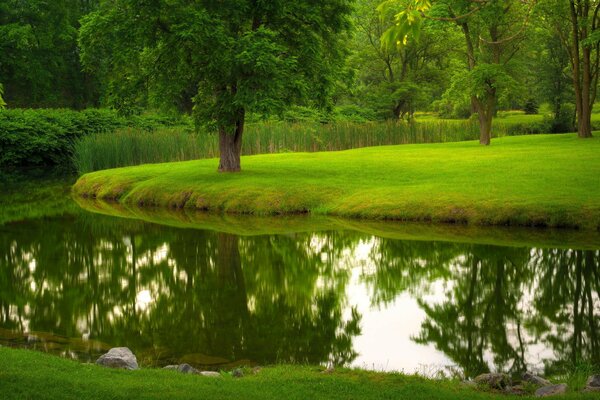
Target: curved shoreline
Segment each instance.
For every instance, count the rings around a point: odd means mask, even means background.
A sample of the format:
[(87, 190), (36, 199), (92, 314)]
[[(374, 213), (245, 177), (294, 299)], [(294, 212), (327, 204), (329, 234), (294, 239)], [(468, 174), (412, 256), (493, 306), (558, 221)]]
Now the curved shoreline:
[[(243, 157), (243, 173), (223, 175), (216, 172), (217, 160), (200, 160), (176, 163), (154, 164), (100, 171), (82, 176), (73, 187), (74, 194), (83, 197), (115, 201), (127, 205), (181, 208), (221, 213), (268, 215), (306, 213), (351, 218), (479, 225), (530, 226), (600, 230), (600, 139), (579, 140), (573, 135), (537, 135), (497, 139), (488, 149), (473, 142), (375, 147), (338, 152), (308, 153), (292, 153)], [(573, 154), (577, 154), (577, 162), (573, 162)]]

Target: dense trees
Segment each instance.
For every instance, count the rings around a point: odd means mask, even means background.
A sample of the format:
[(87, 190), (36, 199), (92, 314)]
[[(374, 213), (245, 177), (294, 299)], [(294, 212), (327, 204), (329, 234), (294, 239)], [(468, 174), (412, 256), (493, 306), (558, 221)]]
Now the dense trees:
[(508, 65), (519, 50), (533, 7), (535, 0), (436, 0), (388, 0), (381, 5), (383, 13), (395, 12), (396, 24), (385, 33), (384, 38), (388, 45), (404, 47), (418, 36), (426, 19), (455, 23), (464, 35), (466, 62), (466, 71), (456, 82), (458, 89), (470, 96), (472, 110), (477, 113), (480, 126), (480, 144), (489, 145), (491, 138), (492, 119), (496, 110), (498, 98), (501, 92), (507, 90), (513, 80), (509, 72)]
[(133, 101), (142, 93), (152, 103), (184, 104), (189, 111), (193, 106), (194, 114), (201, 123), (218, 129), (220, 141), (220, 172), (239, 171), (242, 136), (247, 112), (270, 114), (283, 110), (288, 105), (304, 101), (324, 106), (333, 84), (335, 71), (341, 66), (344, 32), (349, 29), (350, 0), (275, 2), (232, 0), (221, 2), (156, 1), (147, 3), (127, 0), (103, 2), (97, 11), (84, 18), (80, 40), (83, 62), (89, 68), (93, 68), (111, 88), (120, 87), (125, 100)]
[(77, 40), (79, 25), (78, 19), (95, 7), (97, 0), (55, 0), (51, 1), (37, 0), (22, 1), (16, 0), (0, 0), (0, 81), (4, 86), (4, 98), (11, 107), (59, 107), (82, 108), (98, 105), (98, 95), (95, 82), (92, 77), (82, 72), (77, 47)]

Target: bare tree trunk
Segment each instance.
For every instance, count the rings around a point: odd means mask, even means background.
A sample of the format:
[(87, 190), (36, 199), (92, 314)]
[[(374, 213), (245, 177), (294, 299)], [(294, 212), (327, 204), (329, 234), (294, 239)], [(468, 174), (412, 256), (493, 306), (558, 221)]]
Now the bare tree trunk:
[(241, 172), (241, 156), (242, 138), (244, 129), (245, 115), (244, 110), (239, 110), (234, 132), (229, 132), (226, 126), (219, 127), (219, 138), (220, 160), (218, 171), (221, 172)]

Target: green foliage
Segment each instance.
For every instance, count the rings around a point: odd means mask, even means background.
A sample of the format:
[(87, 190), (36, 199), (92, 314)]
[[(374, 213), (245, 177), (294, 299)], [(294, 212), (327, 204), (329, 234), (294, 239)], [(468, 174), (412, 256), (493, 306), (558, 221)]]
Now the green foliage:
[(0, 82), (0, 110), (5, 108), (6, 104), (2, 97), (4, 93), (4, 89), (2, 84)]
[(78, 58), (77, 39), (78, 21), (80, 17), (94, 8), (98, 0), (81, 1), (77, 0), (30, 0), (26, 1), (14, 0), (2, 0), (0, 4), (0, 75), (7, 91), (5, 98), (13, 107), (70, 107), (79, 109), (95, 105), (98, 99), (96, 82), (93, 77), (83, 72)]
[(194, 105), (193, 111), (198, 122), (212, 130), (219, 127), (229, 131), (243, 124), (246, 113), (269, 114), (282, 112), (288, 104), (301, 103), (318, 106), (328, 106), (328, 99), (333, 86), (333, 76), (340, 65), (343, 54), (344, 33), (349, 27), (350, 0), (328, 0), (316, 6), (309, 0), (289, 2), (285, 1), (265, 2), (230, 0), (217, 4), (211, 1), (190, 2), (181, 0), (144, 3), (131, 0), (103, 2), (99, 9), (83, 19), (80, 35), (81, 58), (85, 66), (101, 75), (113, 95), (106, 100), (119, 109), (155, 104), (163, 106)]
[(79, 174), (105, 169), (150, 163), (193, 160), (203, 157), (215, 157), (218, 153), (214, 137), (200, 137), (196, 134), (176, 129), (165, 128), (152, 132), (136, 129), (122, 129), (112, 133), (96, 133), (84, 136), (75, 142), (73, 153), (73, 163)]
[(128, 119), (120, 116), (114, 111), (103, 109), (90, 109), (79, 112), (75, 111), (55, 109), (38, 110), (10, 109), (0, 111), (0, 146), (3, 150), (0, 154), (0, 168), (31, 166), (70, 166), (73, 144), (76, 139), (89, 134), (104, 132), (112, 132), (119, 128), (131, 126), (149, 130), (162, 125), (174, 125), (179, 120), (171, 118), (165, 118), (154, 116), (139, 116)]
[(524, 106), (525, 115), (526, 114), (533, 115), (538, 113), (539, 109), (539, 105), (535, 99), (533, 98), (529, 98), (526, 102)]

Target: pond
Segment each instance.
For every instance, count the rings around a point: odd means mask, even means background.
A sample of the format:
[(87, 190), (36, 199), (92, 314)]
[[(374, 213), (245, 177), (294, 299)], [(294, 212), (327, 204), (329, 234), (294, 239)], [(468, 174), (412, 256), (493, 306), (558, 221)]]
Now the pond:
[(398, 370), (431, 376), (440, 374), (472, 377), (488, 370), (515, 373), (527, 369), (547, 374), (559, 374), (579, 364), (600, 364), (600, 244), (594, 239), (581, 242), (544, 239), (547, 233), (527, 230), (520, 234), (537, 238), (532, 245), (520, 239), (503, 242), (482, 240), (484, 233), (470, 239), (432, 235), (432, 239), (389, 234), (397, 224), (385, 224), (386, 229), (358, 229), (363, 223), (337, 223), (301, 224), (302, 228), (273, 229), (260, 227), (261, 219), (240, 219), (232, 230), (227, 220), (202, 227), (181, 223), (163, 224), (140, 219), (103, 215), (83, 210), (68, 197), (68, 180), (5, 183), (0, 203), (0, 345), (35, 349), (91, 363), (110, 347), (129, 346), (144, 366), (160, 366), (185, 362), (204, 369), (227, 369), (239, 365), (261, 365), (277, 363), (331, 364), (380, 370)]

